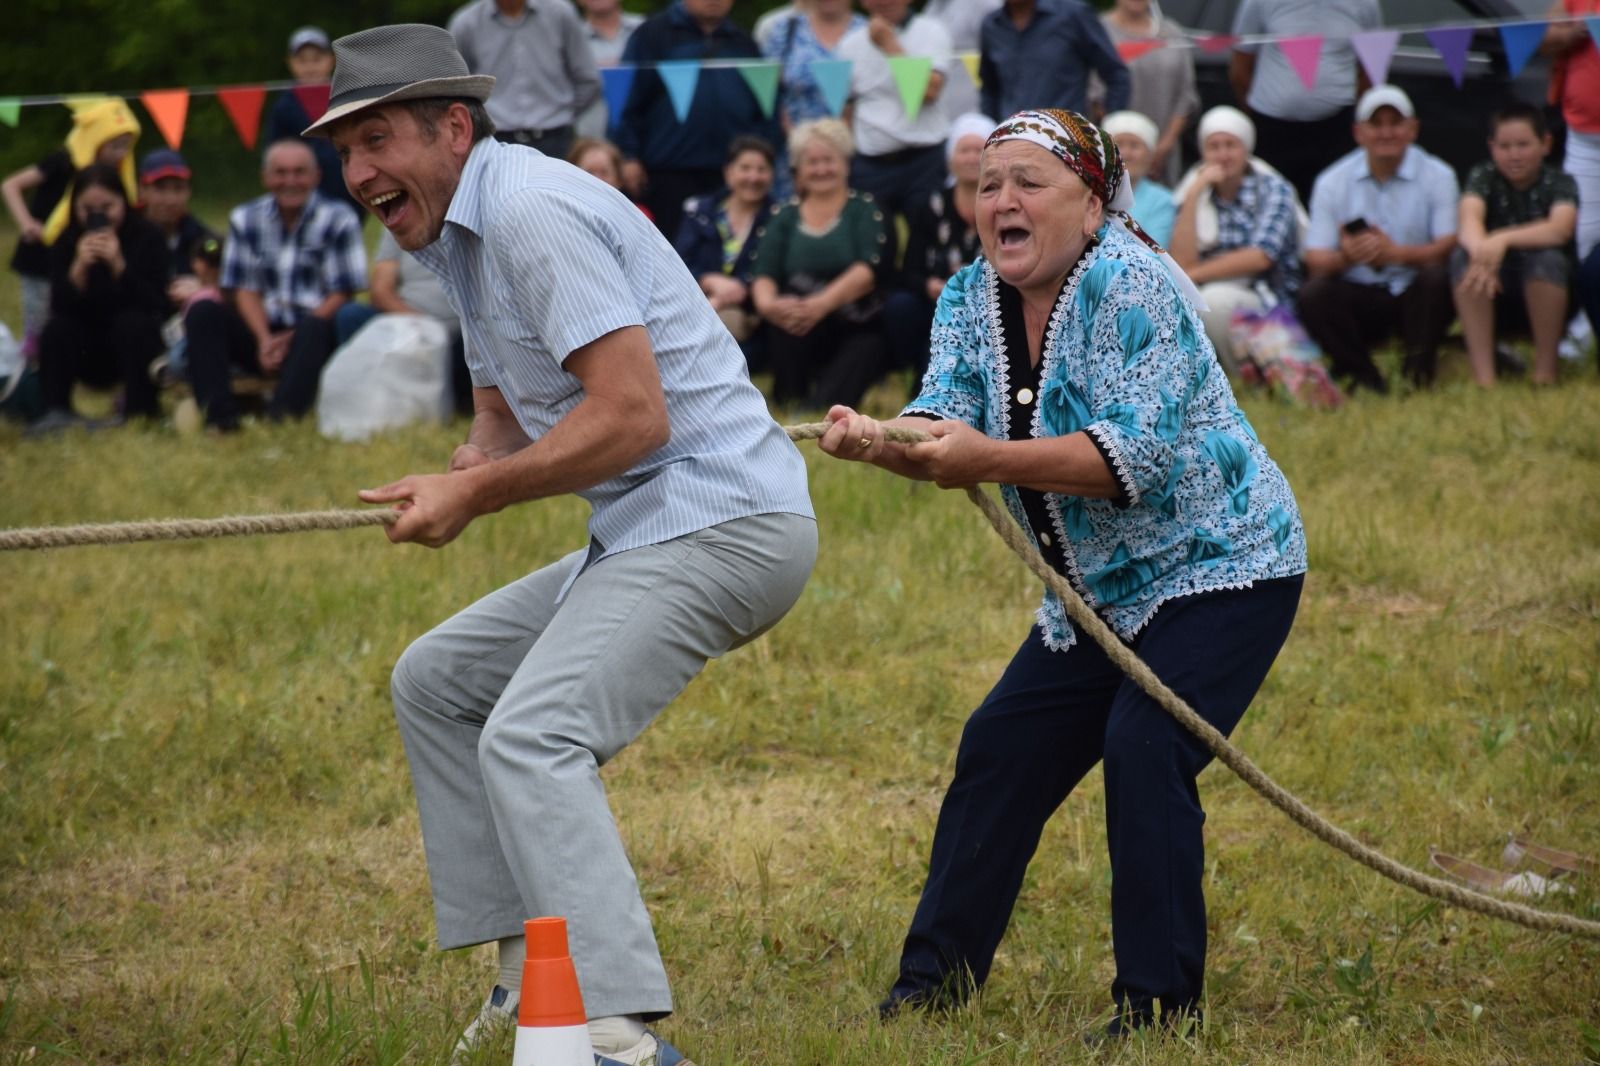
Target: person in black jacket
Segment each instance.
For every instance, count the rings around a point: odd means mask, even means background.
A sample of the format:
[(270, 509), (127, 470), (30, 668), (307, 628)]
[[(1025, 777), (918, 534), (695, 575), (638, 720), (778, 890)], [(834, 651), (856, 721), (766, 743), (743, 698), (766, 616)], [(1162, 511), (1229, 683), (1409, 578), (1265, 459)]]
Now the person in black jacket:
[(776, 155), (772, 145), (755, 136), (740, 136), (731, 143), (723, 172), (724, 188), (687, 201), (683, 218), (674, 245), (715, 311), (744, 350), (748, 361), (752, 359), (751, 341), (759, 324), (749, 291), (761, 227), (775, 208), (771, 199)]
[(40, 341), (40, 373), (46, 412), (35, 425), (36, 432), (62, 428), (84, 421), (71, 410), (72, 385), (81, 381), (95, 387), (123, 386), (123, 412), (132, 417), (159, 417), (157, 390), (149, 374), (149, 364), (161, 352), (160, 321), (166, 312), (167, 248), (158, 228), (131, 210), (118, 169), (97, 163), (79, 172), (72, 191), (70, 222), (51, 249), (51, 314)]

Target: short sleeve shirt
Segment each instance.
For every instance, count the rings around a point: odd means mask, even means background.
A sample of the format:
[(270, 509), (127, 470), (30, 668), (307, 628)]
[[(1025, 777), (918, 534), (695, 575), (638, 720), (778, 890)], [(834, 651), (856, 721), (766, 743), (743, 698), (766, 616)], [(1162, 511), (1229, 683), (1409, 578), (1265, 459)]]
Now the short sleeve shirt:
[(1298, 224), (1293, 186), (1279, 176), (1253, 171), (1245, 176), (1236, 198), (1230, 201), (1214, 195), (1218, 218), (1218, 243), (1207, 252), (1212, 255), (1254, 246), (1264, 252), (1272, 263), (1263, 279), (1280, 302), (1289, 302), (1299, 286)]
[(1519, 190), (1503, 177), (1491, 161), (1483, 161), (1473, 167), (1469, 174), (1464, 192), (1482, 199), (1486, 206), (1485, 228), (1491, 230), (1545, 220), (1556, 203), (1579, 204), (1579, 195), (1575, 179), (1570, 174), (1542, 165), (1539, 175), (1530, 187)]
[(564, 367), (571, 353), (618, 329), (641, 326), (649, 338), (670, 420), (670, 440), (620, 475), (577, 493), (593, 507), (588, 529), (602, 556), (673, 539), (734, 518), (777, 511), (812, 516), (804, 460), (769, 414), (761, 394), (749, 381), (742, 353), (665, 237), (621, 192), (578, 169), (525, 147), (490, 140), (478, 141), (468, 157), (439, 238), (412, 254), (437, 275), (461, 321), (473, 384), (498, 389), (524, 432), (536, 442), (585, 398), (581, 381)]
[[(1325, 251), (1338, 249), (1341, 226), (1360, 218), (1382, 230), (1396, 245), (1421, 246), (1456, 232), (1460, 191), (1452, 167), (1413, 144), (1408, 148), (1395, 174), (1382, 182), (1372, 175), (1364, 149), (1357, 149), (1339, 160), (1318, 176), (1312, 194), (1306, 248)], [(1343, 277), (1358, 284), (1384, 286), (1395, 296), (1407, 289), (1417, 273), (1414, 268), (1393, 264), (1378, 268), (1359, 263), (1345, 271)]]
[(825, 282), (833, 279), (857, 262), (864, 262), (876, 272), (883, 268), (887, 237), (884, 216), (870, 196), (852, 191), (836, 221), (823, 233), (811, 233), (801, 224), (798, 200), (792, 200), (778, 207), (758, 231), (759, 244), (752, 275), (770, 277), (781, 290), (788, 291), (797, 278), (804, 277)]
[(333, 293), (352, 294), (366, 288), (367, 266), (359, 219), (350, 207), (313, 192), (293, 229), (286, 229), (274, 198), (269, 194), (243, 204), (230, 213), (228, 238), (224, 248), (219, 284), (226, 289), (243, 289), (260, 294), (272, 328), (290, 328)]
[(1314, 86), (1308, 91), (1278, 44), (1239, 43), (1234, 48), (1257, 54), (1257, 64), (1247, 99), (1249, 110), (1283, 120), (1310, 121), (1325, 118), (1355, 103), (1357, 86), (1356, 59), (1350, 36), (1381, 27), (1378, 0), (1242, 0), (1235, 17), (1232, 33), (1238, 37), (1269, 35), (1275, 38), (1321, 35), (1322, 47)]

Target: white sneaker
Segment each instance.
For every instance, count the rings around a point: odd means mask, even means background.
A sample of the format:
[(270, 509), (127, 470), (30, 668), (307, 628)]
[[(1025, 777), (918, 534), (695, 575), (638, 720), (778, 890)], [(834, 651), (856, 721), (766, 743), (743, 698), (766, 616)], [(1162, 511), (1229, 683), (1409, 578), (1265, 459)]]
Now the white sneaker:
[(644, 1036), (634, 1047), (621, 1052), (595, 1053), (596, 1066), (695, 1066), (680, 1051), (647, 1029)]
[(479, 1047), (493, 1040), (502, 1032), (516, 1027), (518, 999), (505, 988), (496, 984), (476, 1016), (463, 1033), (456, 1045), (452, 1057), (452, 1063), (459, 1063)]

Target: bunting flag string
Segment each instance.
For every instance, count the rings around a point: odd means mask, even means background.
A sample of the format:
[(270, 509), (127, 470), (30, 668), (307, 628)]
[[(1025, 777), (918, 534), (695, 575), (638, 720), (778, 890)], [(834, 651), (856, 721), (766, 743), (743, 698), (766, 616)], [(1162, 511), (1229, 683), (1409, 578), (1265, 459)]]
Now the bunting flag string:
[[(1521, 18), (1469, 20), (1458, 23), (1396, 26), (1346, 35), (1296, 36), (1200, 34), (1182, 38), (1122, 42), (1118, 54), (1130, 64), (1160, 48), (1189, 48), (1216, 55), (1241, 46), (1273, 45), (1281, 51), (1304, 84), (1314, 85), (1325, 44), (1330, 40), (1348, 40), (1371, 83), (1384, 84), (1402, 35), (1421, 34), (1439, 55), (1457, 89), (1463, 85), (1474, 32), (1494, 29), (1503, 44), (1510, 76), (1518, 76), (1535, 55), (1550, 24), (1581, 23), (1600, 47), (1600, 16), (1555, 16), (1539, 20)], [(258, 141), (262, 109), (268, 92), (292, 91), (313, 121), (327, 112), (329, 85), (306, 85), (284, 80), (248, 84), (93, 94), (140, 100), (167, 144), (175, 148), (183, 141), (191, 97), (216, 95), (246, 150), (254, 150)], [(619, 120), (640, 68), (654, 68), (665, 86), (678, 122), (686, 121), (703, 70), (736, 68), (766, 118), (776, 112), (782, 65), (763, 57), (614, 65), (599, 70), (610, 120)], [(907, 118), (914, 120), (920, 111), (934, 60), (927, 57), (896, 56), (889, 61)], [(807, 65), (831, 114), (839, 116), (848, 100), (853, 66), (849, 60), (814, 60)], [(17, 128), (24, 107), (69, 104), (91, 93), (0, 96), (0, 125)], [(979, 54), (968, 52), (957, 55), (974, 84), (981, 84)]]

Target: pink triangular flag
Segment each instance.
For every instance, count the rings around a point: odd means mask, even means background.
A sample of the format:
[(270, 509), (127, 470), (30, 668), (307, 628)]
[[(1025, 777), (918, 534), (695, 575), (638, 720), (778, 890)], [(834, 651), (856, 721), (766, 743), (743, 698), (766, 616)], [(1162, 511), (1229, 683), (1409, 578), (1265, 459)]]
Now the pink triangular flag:
[(141, 101), (159, 129), (170, 148), (176, 150), (180, 147), (183, 137), (190, 94), (187, 88), (166, 90), (151, 90), (141, 93)]
[(1116, 46), (1119, 55), (1125, 64), (1130, 64), (1142, 56), (1163, 46), (1164, 43), (1161, 39), (1151, 40), (1127, 41), (1119, 42)]
[(1315, 87), (1323, 42), (1323, 37), (1319, 35), (1281, 39), (1276, 44), (1308, 91)]
[(1424, 35), (1440, 55), (1457, 89), (1461, 87), (1464, 76), (1467, 51), (1474, 31), (1469, 27), (1442, 27), (1423, 31)]
[(329, 105), (331, 86), (327, 84), (303, 84), (292, 87), (293, 93), (304, 109), (310, 122), (317, 122), (326, 112)]
[(1372, 85), (1386, 84), (1389, 67), (1400, 37), (1400, 31), (1379, 30), (1351, 35), (1350, 42)]

